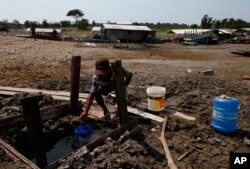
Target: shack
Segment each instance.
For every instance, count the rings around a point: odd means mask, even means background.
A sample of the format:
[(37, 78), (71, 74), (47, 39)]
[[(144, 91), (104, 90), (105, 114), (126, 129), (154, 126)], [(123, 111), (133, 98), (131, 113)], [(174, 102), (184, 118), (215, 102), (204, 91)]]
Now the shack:
[(103, 24), (102, 29), (101, 27), (102, 34), (103, 32), (104, 39), (111, 41), (117, 41), (117, 40), (125, 42), (145, 42), (147, 39), (148, 35), (150, 35), (152, 31), (151, 29), (146, 26), (130, 25), (112, 24)]
[(93, 35), (94, 34), (98, 34), (101, 33), (101, 28), (103, 27), (93, 27), (92, 30)]
[[(35, 32), (36, 36), (37, 39), (41, 39), (56, 40), (61, 40), (61, 36), (62, 30), (60, 29), (55, 29), (57, 31), (55, 32), (54, 33), (54, 29), (45, 28), (35, 28)], [(32, 37), (31, 30), (30, 32), (31, 28), (27, 28), (25, 31), (29, 33), (30, 37)], [(56, 36), (55, 34), (56, 33)]]

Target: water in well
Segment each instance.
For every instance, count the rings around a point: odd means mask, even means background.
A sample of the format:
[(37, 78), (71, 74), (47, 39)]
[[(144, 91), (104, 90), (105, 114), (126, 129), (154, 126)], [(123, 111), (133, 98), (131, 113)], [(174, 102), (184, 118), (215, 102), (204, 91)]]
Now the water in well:
[[(92, 133), (89, 137), (81, 138), (81, 140), (75, 135), (68, 135), (62, 138), (56, 142), (48, 152), (46, 152), (47, 160), (48, 164), (50, 164), (59, 160), (59, 159), (64, 157), (68, 155), (77, 149), (97, 139), (106, 133), (105, 131), (98, 129), (94, 129)], [(35, 164), (35, 158), (34, 158), (32, 160)]]

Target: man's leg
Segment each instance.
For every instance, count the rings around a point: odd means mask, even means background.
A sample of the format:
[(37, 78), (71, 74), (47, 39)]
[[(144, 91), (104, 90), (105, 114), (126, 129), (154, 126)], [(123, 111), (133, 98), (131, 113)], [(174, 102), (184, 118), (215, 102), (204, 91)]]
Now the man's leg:
[(110, 118), (110, 115), (108, 110), (105, 104), (102, 96), (100, 95), (102, 94), (96, 94), (95, 99), (97, 102), (101, 107), (103, 109), (104, 115), (106, 118)]

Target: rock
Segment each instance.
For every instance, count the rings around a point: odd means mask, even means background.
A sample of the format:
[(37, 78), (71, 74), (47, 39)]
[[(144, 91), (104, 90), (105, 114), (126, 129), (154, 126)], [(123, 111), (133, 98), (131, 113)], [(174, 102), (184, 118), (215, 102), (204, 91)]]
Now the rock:
[(221, 143), (221, 139), (219, 139), (215, 137), (211, 138), (208, 138), (208, 142), (212, 145), (214, 145), (218, 143)]
[(66, 164), (62, 164), (62, 165), (57, 168), (60, 169), (69, 169), (70, 167), (70, 166)]
[(20, 130), (25, 133), (29, 132), (28, 131), (28, 130), (27, 126), (24, 127)]
[(226, 145), (226, 143), (225, 142), (221, 142), (221, 144), (224, 148)]
[(246, 137), (245, 136), (243, 143), (244, 145), (249, 147), (250, 145), (250, 139), (249, 139)]
[(196, 142), (200, 142), (202, 140), (201, 137), (197, 137), (196, 140)]
[(157, 129), (153, 128), (152, 127), (151, 132), (156, 132), (156, 130)]

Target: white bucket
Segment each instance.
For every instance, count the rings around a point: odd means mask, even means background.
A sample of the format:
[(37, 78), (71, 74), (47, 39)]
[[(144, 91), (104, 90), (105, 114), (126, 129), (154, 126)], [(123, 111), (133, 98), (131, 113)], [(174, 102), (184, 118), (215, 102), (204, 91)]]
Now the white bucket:
[(151, 86), (153, 87), (148, 87), (146, 91), (148, 96), (148, 109), (152, 111), (160, 111), (164, 110), (165, 106), (165, 99), (166, 89), (164, 87), (156, 86)]

